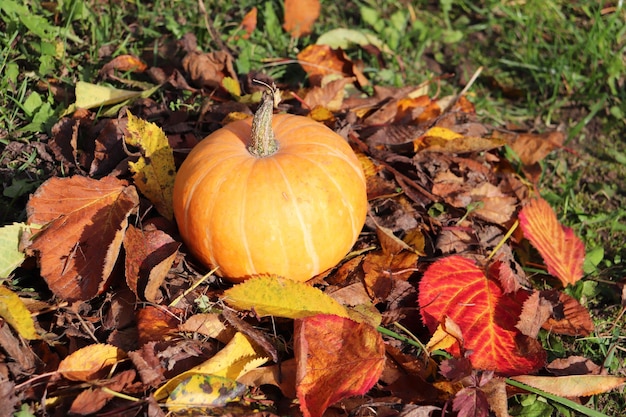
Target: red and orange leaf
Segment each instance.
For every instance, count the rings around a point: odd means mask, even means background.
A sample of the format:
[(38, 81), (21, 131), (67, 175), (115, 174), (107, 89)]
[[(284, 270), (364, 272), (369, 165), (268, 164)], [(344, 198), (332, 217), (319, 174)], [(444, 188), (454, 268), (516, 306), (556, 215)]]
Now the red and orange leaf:
[[(427, 269), (419, 285), (419, 306), (424, 322), (433, 333), (438, 324), (447, 316), (461, 328), (465, 344), (463, 348), (473, 352), (469, 357), (475, 369), (492, 370), (504, 375), (524, 374), (532, 372), (544, 365), (545, 353), (536, 340), (525, 338), (515, 327), (521, 311), (521, 302), (505, 294), (496, 281), (487, 278), (484, 273), (472, 260), (457, 256), (450, 256), (436, 262)], [(452, 353), (459, 354), (459, 349), (451, 349)]]
[(520, 225), (524, 235), (540, 253), (550, 274), (558, 278), (564, 286), (576, 283), (583, 275), (583, 266), (585, 255), (585, 248), (583, 242), (574, 234), (573, 230), (560, 224), (552, 207), (544, 199), (539, 198), (531, 200), (519, 213)]
[(365, 394), (378, 380), (382, 373), (385, 356), (385, 347), (381, 336), (374, 327), (338, 316), (321, 314), (296, 320), (294, 332), (294, 348), (297, 364), (296, 380), (297, 394), (304, 417), (321, 417), (328, 406), (347, 397)]

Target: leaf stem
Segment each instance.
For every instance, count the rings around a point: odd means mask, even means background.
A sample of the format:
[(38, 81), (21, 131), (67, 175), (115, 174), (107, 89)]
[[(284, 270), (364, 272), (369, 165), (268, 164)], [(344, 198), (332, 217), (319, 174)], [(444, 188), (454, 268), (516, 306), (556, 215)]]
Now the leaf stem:
[(280, 99), (280, 95), (279, 91), (274, 84), (270, 85), (264, 83), (260, 81), (255, 81), (264, 85), (268, 88), (263, 94), (262, 100), (260, 105), (253, 117), (251, 135), (251, 144), (248, 149), (250, 153), (258, 157), (266, 157), (274, 154), (278, 150), (278, 145), (272, 127), (272, 119), (274, 107)]

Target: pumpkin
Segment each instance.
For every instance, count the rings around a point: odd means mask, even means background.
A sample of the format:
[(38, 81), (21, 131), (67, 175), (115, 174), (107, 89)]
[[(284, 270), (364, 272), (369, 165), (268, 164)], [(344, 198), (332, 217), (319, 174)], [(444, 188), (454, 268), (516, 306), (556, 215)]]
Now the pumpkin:
[(206, 266), (218, 268), (218, 274), (233, 282), (239, 282), (255, 275), (274, 274), (298, 281), (305, 281), (338, 264), (353, 246), (364, 224), (367, 210), (366, 182), (361, 164), (345, 139), (322, 124), (305, 117), (286, 114), (272, 115), (278, 92), (271, 86), (254, 117), (230, 123), (208, 136), (192, 149), (177, 173), (173, 194), (174, 212), (181, 236), (191, 253)]

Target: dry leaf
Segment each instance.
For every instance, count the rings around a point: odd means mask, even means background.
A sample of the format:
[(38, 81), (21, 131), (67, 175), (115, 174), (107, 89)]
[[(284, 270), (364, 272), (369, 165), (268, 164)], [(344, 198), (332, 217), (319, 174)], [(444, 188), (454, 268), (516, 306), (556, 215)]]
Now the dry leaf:
[(27, 206), (28, 219), (29, 223), (46, 225), (44, 229), (34, 236), (34, 240), (30, 248), (38, 254), (42, 275), (50, 288), (58, 297), (67, 300), (88, 300), (103, 292), (117, 259), (128, 222), (128, 216), (135, 211), (139, 201), (135, 188), (113, 177), (105, 177), (99, 180), (78, 176), (67, 178), (52, 178), (41, 185), (31, 198)]
[(111, 367), (127, 357), (125, 353), (117, 347), (105, 344), (93, 344), (80, 349), (74, 352), (61, 361), (57, 370), (64, 378), (74, 381), (94, 381), (105, 376)]
[(0, 317), (6, 321), (10, 326), (18, 332), (21, 337), (31, 340), (39, 339), (40, 337), (35, 329), (34, 320), (30, 312), (19, 297), (19, 296), (3, 285), (0, 285)]
[(511, 377), (511, 379), (552, 394), (564, 397), (581, 397), (594, 395), (606, 392), (624, 385), (626, 382), (626, 378), (613, 376), (579, 375), (555, 377), (521, 375)]
[(325, 45), (309, 45), (297, 55), (298, 61), (308, 75), (311, 85), (320, 86), (325, 76), (331, 75), (337, 77), (348, 78), (355, 77), (360, 86), (368, 85), (368, 81), (363, 74), (341, 49), (333, 49)]
[(319, 0), (284, 0), (284, 21), (283, 28), (293, 37), (297, 38), (311, 33), (313, 25), (319, 16), (321, 8)]

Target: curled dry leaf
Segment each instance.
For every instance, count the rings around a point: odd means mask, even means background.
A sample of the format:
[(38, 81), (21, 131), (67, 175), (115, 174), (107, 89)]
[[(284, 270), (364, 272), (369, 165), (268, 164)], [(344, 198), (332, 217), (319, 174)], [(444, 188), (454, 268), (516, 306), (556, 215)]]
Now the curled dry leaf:
[(122, 181), (112, 177), (105, 177), (99, 180), (78, 176), (67, 178), (52, 178), (42, 184), (27, 204), (28, 223), (46, 225), (35, 237), (29, 249), (38, 254), (42, 275), (50, 288), (58, 297), (69, 301), (88, 300), (100, 294), (106, 287), (119, 253), (128, 222), (128, 218), (137, 208), (139, 201), (135, 188)]
[(182, 60), (183, 67), (193, 82), (197, 87), (214, 89), (219, 88), (224, 77), (230, 77), (237, 80), (237, 74), (234, 69), (232, 56), (226, 52), (222, 51), (217, 51), (209, 53), (203, 53), (196, 51), (191, 51)]
[(606, 392), (624, 385), (626, 382), (626, 378), (614, 376), (586, 375), (582, 375), (551, 377), (527, 375), (512, 376), (511, 379), (555, 395), (572, 398), (574, 397), (589, 396)]

